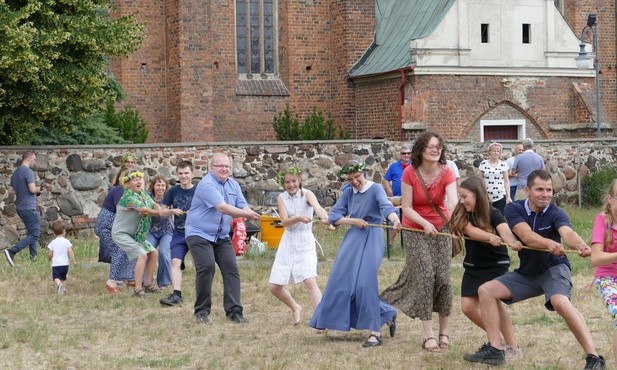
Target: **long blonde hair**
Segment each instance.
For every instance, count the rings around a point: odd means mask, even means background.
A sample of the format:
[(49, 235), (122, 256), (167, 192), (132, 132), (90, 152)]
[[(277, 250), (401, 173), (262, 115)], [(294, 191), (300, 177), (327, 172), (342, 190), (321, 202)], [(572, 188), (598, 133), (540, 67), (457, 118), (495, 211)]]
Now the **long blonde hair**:
[(614, 179), (611, 183), (605, 196), (604, 203), (604, 209), (606, 225), (606, 230), (604, 240), (604, 250), (607, 251), (609, 247), (613, 245), (612, 226), (614, 221), (609, 200), (611, 198), (617, 199), (617, 179)]

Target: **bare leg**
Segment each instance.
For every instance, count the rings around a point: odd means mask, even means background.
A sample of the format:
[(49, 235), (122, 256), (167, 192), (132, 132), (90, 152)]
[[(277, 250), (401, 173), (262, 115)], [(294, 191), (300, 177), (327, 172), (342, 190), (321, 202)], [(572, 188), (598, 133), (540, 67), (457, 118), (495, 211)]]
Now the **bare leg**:
[(572, 304), (566, 296), (562, 295), (555, 295), (551, 297), (551, 303), (558, 314), (563, 317), (574, 336), (587, 354), (597, 355), (591, 335), (582, 315)]
[(479, 306), (479, 300), (477, 296), (475, 297), (461, 297), (461, 309), (465, 316), (477, 326), (483, 330), (484, 330), (484, 325), (480, 311)]
[(273, 284), (269, 284), (269, 288), (273, 295), (288, 306), (292, 310), (293, 318), (293, 326), (299, 324), (301, 317), (301, 307), (293, 298), (285, 286), (281, 285)]
[(511, 318), (506, 309), (505, 304), (500, 302), (499, 306), (500, 324), (500, 330), (506, 344), (511, 347), (516, 348), (518, 347), (518, 343), (514, 334), (514, 330)]
[(145, 270), (146, 273), (145, 280), (149, 285), (152, 284), (154, 272), (158, 259), (158, 252), (159, 251), (155, 250), (148, 253), (147, 254)]
[(182, 276), (181, 265), (182, 261), (180, 259), (174, 258), (171, 263), (171, 278), (172, 282), (173, 290), (181, 291), (182, 281)]
[(481, 285), (478, 291), (480, 307), (485, 331), (486, 331), (489, 343), (493, 347), (499, 349), (503, 349), (501, 342), (501, 336), (500, 327), (502, 320), (508, 320), (500, 316), (504, 315), (509, 315), (505, 309), (500, 309), (502, 299), (511, 299), (511, 291), (501, 283), (494, 280)]
[(449, 328), (449, 316), (445, 316), (439, 315), (439, 336), (438, 341), (440, 345), (441, 348), (448, 346), (449, 344), (448, 330)]
[(135, 266), (135, 286), (134, 288), (136, 292), (143, 290), (142, 280), (145, 267), (147, 258), (147, 254), (145, 254), (138, 257)]
[(438, 342), (434, 335), (432, 325), (432, 320), (426, 320), (422, 321), (422, 325), (423, 337), (422, 344), (423, 348), (432, 352), (442, 352), (438, 345)]
[(318, 286), (315, 278), (308, 278), (303, 281), (304, 287), (308, 294), (311, 305), (314, 311), (322, 298), (322, 294)]

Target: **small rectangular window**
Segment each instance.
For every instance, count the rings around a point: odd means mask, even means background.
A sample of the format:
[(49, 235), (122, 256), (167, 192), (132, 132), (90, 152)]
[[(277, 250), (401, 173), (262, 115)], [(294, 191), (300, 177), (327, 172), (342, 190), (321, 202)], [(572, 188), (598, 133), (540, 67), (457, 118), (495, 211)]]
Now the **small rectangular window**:
[(522, 24), (522, 43), (525, 44), (530, 44), (531, 42), (531, 25), (529, 24)]
[(481, 24), (481, 42), (484, 43), (489, 43), (489, 24)]

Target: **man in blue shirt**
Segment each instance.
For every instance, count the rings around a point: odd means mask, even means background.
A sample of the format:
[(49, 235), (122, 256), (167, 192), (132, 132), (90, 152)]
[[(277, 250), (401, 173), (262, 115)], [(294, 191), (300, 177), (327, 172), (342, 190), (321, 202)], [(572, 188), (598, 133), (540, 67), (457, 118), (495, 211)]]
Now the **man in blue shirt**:
[[(476, 353), (465, 355), (464, 359), (471, 362), (478, 362), (496, 365), (505, 363), (505, 352), (501, 344), (500, 320), (511, 320), (501, 305), (501, 301), (510, 304), (541, 295), (545, 295), (545, 306), (548, 310), (557, 312), (565, 321), (579, 343), (587, 354), (585, 369), (603, 369), (605, 364), (603, 356), (598, 356), (590, 333), (581, 314), (570, 302), (572, 286), (571, 271), (561, 239), (582, 257), (590, 257), (590, 248), (572, 228), (567, 214), (551, 202), (553, 197), (553, 188), (550, 174), (544, 170), (534, 170), (528, 176), (525, 191), (528, 199), (511, 202), (505, 206), (505, 216), (511, 229), (527, 249), (516, 248), (519, 252), (520, 264), (519, 268), (482, 285), (478, 290), (481, 314), (489, 342), (481, 347)], [(503, 333), (509, 335), (513, 337), (515, 333)]]
[(395, 162), (390, 165), (382, 181), (382, 184), (386, 193), (389, 197), (397, 196), (401, 196), (401, 180), (403, 171), (411, 162), (411, 149), (409, 144), (403, 144), (400, 151), (400, 160)]
[(512, 171), (516, 171), (518, 180), (518, 187), (514, 199), (517, 200), (525, 199), (526, 195), (525, 190), (527, 183), (527, 178), (532, 171), (540, 169), (544, 169), (544, 161), (542, 157), (533, 150), (534, 146), (533, 139), (527, 138), (522, 141), (524, 152), (516, 156), (511, 168)]
[(16, 195), (16, 210), (18, 215), (26, 226), (27, 233), (26, 236), (13, 246), (4, 250), (5, 257), (10, 265), (14, 267), (13, 257), (25, 247), (29, 247), (30, 254), (30, 258), (33, 259), (37, 256), (37, 247), (40, 230), (40, 213), (37, 204), (36, 196), (40, 194), (40, 188), (36, 186), (34, 171), (30, 168), (36, 163), (36, 155), (32, 152), (25, 152), (22, 156), (22, 162), (12, 175), (9, 188), (9, 192)]
[(215, 262), (219, 267), (223, 279), (224, 289), (224, 307), (227, 319), (236, 323), (246, 323), (249, 321), (243, 317), (243, 308), (240, 302), (241, 293), (240, 288), (240, 278), (234, 250), (230, 238), (231, 218), (241, 217), (251, 220), (260, 219), (260, 215), (250, 209), (242, 193), (238, 182), (229, 177), (232, 169), (230, 158), (221, 153), (216, 153), (212, 159), (209, 173), (197, 184), (185, 225), (186, 242), (191, 252), (196, 271), (196, 298), (194, 313), (198, 323), (210, 323), (212, 281), (215, 269)]

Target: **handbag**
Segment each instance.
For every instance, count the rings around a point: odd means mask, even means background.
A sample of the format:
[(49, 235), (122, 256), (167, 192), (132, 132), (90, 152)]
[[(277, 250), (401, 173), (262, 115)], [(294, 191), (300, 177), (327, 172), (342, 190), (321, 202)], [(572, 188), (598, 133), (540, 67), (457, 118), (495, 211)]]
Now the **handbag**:
[[(442, 218), (447, 225), (448, 220), (441, 210), (435, 204), (427, 189), (420, 171), (417, 168), (415, 172), (418, 178), (426, 196), (432, 207), (434, 211), (436, 211)], [(454, 257), (461, 253), (464, 247), (464, 237), (452, 238), (452, 257)]]

